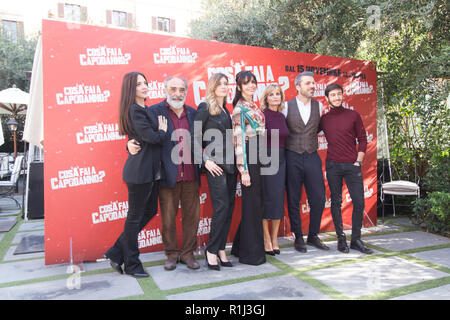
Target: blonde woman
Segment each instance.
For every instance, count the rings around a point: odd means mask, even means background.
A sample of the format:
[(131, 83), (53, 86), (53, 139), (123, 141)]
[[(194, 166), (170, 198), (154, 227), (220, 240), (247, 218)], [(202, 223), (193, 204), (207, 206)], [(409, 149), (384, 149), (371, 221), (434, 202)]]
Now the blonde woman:
[(206, 172), (213, 208), (211, 227), (208, 245), (205, 251), (205, 255), (208, 268), (212, 270), (220, 270), (220, 266), (227, 267), (233, 266), (226, 256), (225, 247), (234, 209), (237, 178), (234, 162), (234, 150), (231, 133), (232, 126), (230, 113), (226, 108), (226, 99), (228, 92), (228, 77), (221, 73), (215, 73), (209, 80), (207, 88), (205, 101), (199, 104), (194, 122), (197, 128), (201, 123), (201, 130), (194, 130), (193, 136), (196, 146), (195, 150), (205, 149), (201, 154), (203, 166)]
[[(279, 157), (278, 162), (275, 166), (279, 168), (276, 174), (263, 176), (263, 188), (264, 192), (263, 205), (264, 209), (263, 218), (264, 244), (266, 254), (273, 255), (280, 254), (278, 242), (278, 231), (281, 220), (284, 214), (284, 200), (286, 176), (285, 142), (289, 132), (284, 115), (282, 113), (284, 106), (284, 92), (278, 84), (271, 84), (265, 88), (261, 98), (261, 108), (265, 116), (267, 137), (267, 153), (270, 157), (274, 148), (278, 148)], [(273, 130), (278, 130), (278, 137), (277, 141), (273, 141)], [(271, 220), (272, 231), (269, 231), (269, 220)]]

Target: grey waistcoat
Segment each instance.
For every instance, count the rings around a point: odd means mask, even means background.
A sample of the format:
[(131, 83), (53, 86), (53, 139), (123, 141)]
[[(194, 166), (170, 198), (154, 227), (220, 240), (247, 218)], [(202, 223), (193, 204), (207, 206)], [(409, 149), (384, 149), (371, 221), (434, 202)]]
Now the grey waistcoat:
[(287, 105), (288, 109), (286, 120), (290, 133), (286, 141), (286, 148), (297, 153), (301, 154), (305, 152), (312, 153), (318, 150), (318, 141), (317, 132), (320, 120), (320, 110), (318, 100), (311, 99), (311, 114), (308, 123), (305, 125), (300, 115), (296, 99), (296, 98), (288, 101)]

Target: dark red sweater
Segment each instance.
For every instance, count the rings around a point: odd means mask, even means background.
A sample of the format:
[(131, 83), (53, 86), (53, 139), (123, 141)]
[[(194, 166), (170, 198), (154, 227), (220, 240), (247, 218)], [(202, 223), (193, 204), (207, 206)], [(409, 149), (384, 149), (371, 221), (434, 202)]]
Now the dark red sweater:
[[(366, 152), (367, 142), (366, 132), (360, 115), (356, 111), (340, 107), (337, 108), (333, 108), (326, 114), (322, 116), (319, 127), (319, 132), (323, 130), (328, 143), (328, 148), (326, 160), (338, 162), (352, 163), (356, 161), (358, 152)], [(358, 141), (358, 150), (356, 147), (356, 138)]]
[[(186, 149), (190, 158), (187, 162), (181, 162), (178, 166), (178, 171), (177, 178), (176, 182), (185, 181), (191, 181), (195, 180), (195, 171), (191, 156), (189, 154), (190, 149), (190, 145), (187, 143), (188, 141), (183, 135), (179, 135), (177, 144), (181, 142), (181, 146), (179, 150), (179, 155), (180, 159), (183, 159), (183, 153)], [(174, 131), (178, 129), (184, 129), (188, 134), (189, 130), (189, 122), (187, 116), (187, 110), (185, 106), (183, 106), (183, 111), (179, 118), (175, 113), (170, 107), (166, 100), (166, 107), (168, 110), (169, 116), (173, 126)]]

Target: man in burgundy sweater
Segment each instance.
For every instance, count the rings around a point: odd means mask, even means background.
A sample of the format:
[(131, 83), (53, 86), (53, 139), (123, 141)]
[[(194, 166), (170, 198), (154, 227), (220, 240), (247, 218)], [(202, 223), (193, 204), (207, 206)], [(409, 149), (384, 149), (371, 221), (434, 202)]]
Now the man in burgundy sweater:
[[(157, 117), (161, 115), (168, 119), (168, 124), (166, 140), (162, 147), (161, 162), (161, 179), (159, 183), (159, 202), (161, 215), (162, 239), (167, 259), (163, 268), (168, 271), (174, 270), (179, 261), (191, 269), (199, 269), (200, 265), (193, 256), (197, 246), (197, 234), (200, 215), (200, 204), (199, 195), (200, 175), (198, 167), (193, 164), (193, 155), (187, 138), (197, 110), (185, 104), (188, 87), (187, 79), (174, 77), (167, 77), (164, 82), (166, 99), (157, 104), (151, 106), (147, 111), (153, 113)], [(182, 224), (182, 248), (178, 247), (176, 220), (179, 206), (181, 204)], [(130, 140), (127, 145), (131, 155), (136, 153), (141, 149)]]
[[(334, 224), (338, 239), (338, 250), (345, 253), (349, 252), (343, 228), (341, 209), (342, 201), (342, 192), (343, 180), (345, 180), (353, 204), (352, 221), (352, 231), (350, 247), (366, 254), (370, 254), (374, 252), (365, 246), (361, 239), (361, 229), (363, 220), (364, 206), (364, 193), (363, 180), (361, 172), (361, 168), (367, 145), (367, 141), (366, 132), (360, 116), (356, 111), (344, 108), (342, 105), (343, 97), (343, 88), (339, 85), (334, 83), (327, 86), (325, 90), (325, 95), (330, 107), (330, 111), (321, 118), (319, 130), (323, 130), (328, 143), (328, 148), (326, 160), (326, 175), (331, 193), (331, 211)], [(356, 140), (358, 140), (358, 147), (356, 147)]]

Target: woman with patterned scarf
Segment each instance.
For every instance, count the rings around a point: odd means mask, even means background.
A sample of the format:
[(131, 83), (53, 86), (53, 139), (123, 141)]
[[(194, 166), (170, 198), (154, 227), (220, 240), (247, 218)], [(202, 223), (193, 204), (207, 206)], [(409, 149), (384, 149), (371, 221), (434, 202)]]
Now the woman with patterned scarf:
[(263, 183), (261, 175), (261, 164), (259, 158), (259, 136), (264, 135), (265, 127), (265, 120), (264, 115), (257, 105), (253, 101), (253, 97), (257, 87), (257, 81), (255, 75), (249, 71), (241, 71), (236, 76), (236, 91), (233, 103), (234, 108), (232, 115), (233, 135), (235, 147), (236, 165), (239, 171), (241, 179), (242, 199), (242, 204), (241, 221), (235, 236), (231, 252), (234, 256), (239, 257), (239, 262), (252, 265), (258, 265), (266, 262), (265, 254), (262, 222), (263, 206)]

